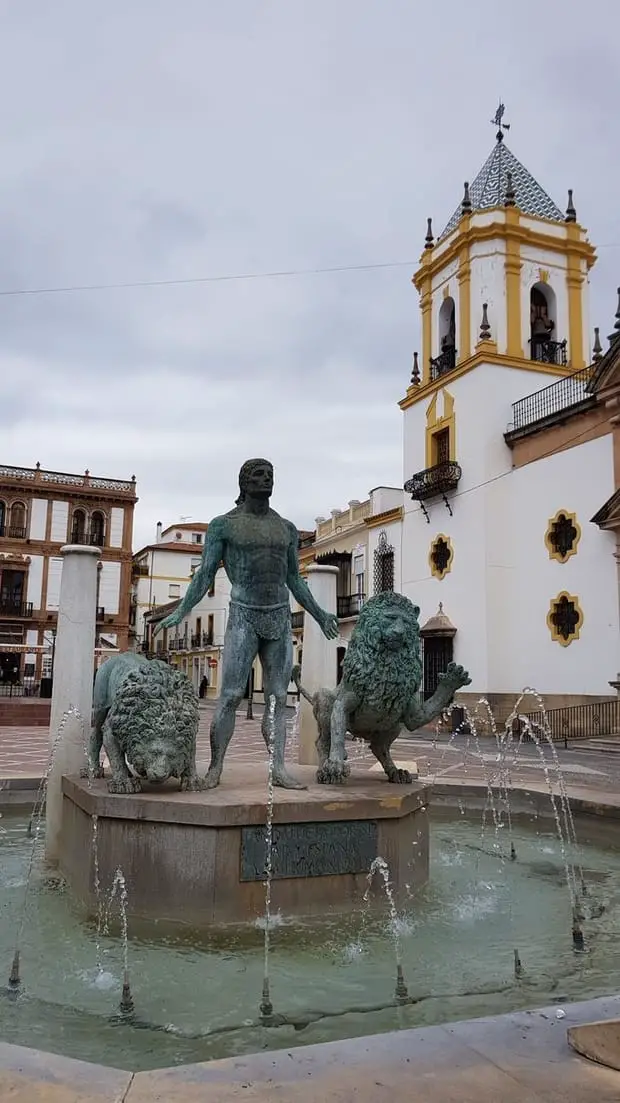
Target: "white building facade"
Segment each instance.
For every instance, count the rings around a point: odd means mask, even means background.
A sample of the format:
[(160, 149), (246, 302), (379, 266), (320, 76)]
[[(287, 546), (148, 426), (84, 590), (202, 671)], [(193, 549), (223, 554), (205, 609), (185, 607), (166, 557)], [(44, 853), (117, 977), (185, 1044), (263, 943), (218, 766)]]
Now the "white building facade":
[(551, 707), (611, 697), (610, 681), (620, 667), (620, 634), (615, 534), (590, 522), (603, 501), (614, 494), (616, 429), (587, 388), (592, 374), (588, 332), (588, 274), (596, 255), (576, 217), (571, 194), (563, 214), (507, 148), (500, 128), (494, 150), (436, 243), (430, 225), (415, 283), (421, 298), (422, 368), (415, 362), (411, 383), (403, 400), (404, 507), (400, 540), (394, 522), (388, 539), (400, 551), (396, 585), (421, 608), (422, 626), (442, 608), (446, 631), (424, 638), (426, 695), (433, 691), (439, 673), (452, 658), (466, 666), (472, 676), (471, 697), (486, 696), (501, 709), (527, 685), (538, 689)]

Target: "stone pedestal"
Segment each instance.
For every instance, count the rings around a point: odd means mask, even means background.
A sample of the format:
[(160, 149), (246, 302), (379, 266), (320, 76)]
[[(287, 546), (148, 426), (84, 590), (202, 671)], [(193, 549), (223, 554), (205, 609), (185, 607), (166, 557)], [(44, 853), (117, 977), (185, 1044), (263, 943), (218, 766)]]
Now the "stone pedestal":
[[(120, 865), (128, 886), (128, 915), (137, 919), (151, 919), (200, 926), (253, 922), (264, 913), (265, 826), (266, 822), (266, 768), (231, 766), (218, 789), (201, 793), (181, 793), (173, 782), (137, 795), (109, 795), (105, 781), (89, 782), (65, 776), (60, 866), (73, 892), (93, 914), (95, 910), (92, 816), (97, 814), (97, 850), (102, 891), (107, 892)], [(427, 790), (420, 784), (399, 787), (364, 772), (353, 774), (344, 787), (336, 789), (313, 784), (314, 768), (302, 767), (296, 772), (309, 787), (307, 791), (276, 790), (274, 807), (272, 909), (286, 916), (322, 916), (331, 911), (347, 911), (361, 903), (370, 865), (378, 855), (387, 861), (397, 902), (405, 903), (405, 885), (415, 888), (428, 879), (428, 839)], [(379, 888), (376, 897), (385, 906)]]
[[(98, 548), (78, 545), (67, 545), (60, 550), (63, 558), (54, 664), (54, 672), (50, 722), (50, 752), (54, 755), (47, 787), (46, 810), (46, 858), (51, 864), (58, 861), (62, 811), (62, 775), (77, 774), (86, 764), (85, 742), (90, 730), (94, 673), (94, 656), (96, 625), (97, 564), (102, 552)], [(67, 714), (71, 708), (77, 710), (80, 715)]]
[[(302, 666), (301, 678), (305, 689), (312, 693), (321, 688), (335, 688), (337, 677), (337, 640), (328, 640), (312, 617), (306, 612), (304, 623)], [(308, 568), (306, 581), (315, 599), (325, 611), (337, 614), (337, 583), (338, 567), (312, 564)], [(317, 729), (310, 703), (302, 697), (300, 711), (299, 752), (299, 763), (303, 765), (317, 765), (316, 743)]]

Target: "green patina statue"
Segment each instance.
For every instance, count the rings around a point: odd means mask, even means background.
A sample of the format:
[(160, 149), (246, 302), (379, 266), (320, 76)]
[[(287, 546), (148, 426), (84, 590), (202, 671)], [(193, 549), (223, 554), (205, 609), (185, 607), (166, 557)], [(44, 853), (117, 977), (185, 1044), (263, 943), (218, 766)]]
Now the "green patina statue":
[(112, 657), (97, 670), (93, 694), (93, 723), (89, 748), (89, 774), (93, 777), (104, 777), (100, 759), (102, 746), (110, 759), (111, 773), (107, 788), (113, 793), (135, 793), (141, 790), (141, 780), (159, 784), (173, 777), (179, 780), (181, 789), (198, 791), (202, 786), (196, 774), (196, 739), (199, 721), (198, 698), (189, 680), (183, 673), (157, 660), (148, 660), (132, 652), (125, 652)]
[(316, 781), (323, 784), (342, 784), (349, 772), (345, 744), (347, 733), (367, 740), (371, 751), (383, 768), (390, 782), (408, 784), (413, 780), (409, 771), (397, 767), (391, 755), (391, 746), (403, 728), (414, 731), (432, 722), (450, 705), (457, 690), (471, 682), (464, 668), (451, 662), (444, 673), (440, 674), (437, 688), (429, 700), (422, 702), (419, 695), (422, 677), (422, 667), (420, 651), (419, 608), (403, 595), (384, 591), (370, 599), (362, 609), (344, 659), (342, 679), (336, 690), (322, 689), (310, 695), (301, 684), (299, 667), (294, 668), (293, 679), (304, 697), (311, 703), (318, 730), (317, 747), (319, 762)]
[[(338, 617), (323, 610), (314, 599), (298, 568), (298, 533), (294, 524), (278, 515), (269, 505), (273, 489), (273, 465), (265, 459), (251, 459), (244, 463), (239, 474), (239, 497), (233, 510), (214, 519), (209, 525), (201, 563), (177, 609), (160, 623), (157, 631), (178, 625), (213, 585), (218, 568), (222, 562), (232, 585), (229, 613), (225, 637), (220, 695), (210, 731), (211, 762), (205, 781), (206, 788), (215, 788), (220, 782), (225, 754), (234, 731), (237, 708), (244, 696), (254, 661), (258, 654), (262, 666), (265, 701), (275, 697), (274, 734), (274, 784), (283, 788), (305, 788), (285, 770), (284, 760), (286, 735), (286, 703), (293, 661), (291, 621), (289, 592), (317, 622), (327, 638), (332, 639), (338, 635)], [(270, 743), (269, 716), (266, 708), (261, 728), (266, 744)]]

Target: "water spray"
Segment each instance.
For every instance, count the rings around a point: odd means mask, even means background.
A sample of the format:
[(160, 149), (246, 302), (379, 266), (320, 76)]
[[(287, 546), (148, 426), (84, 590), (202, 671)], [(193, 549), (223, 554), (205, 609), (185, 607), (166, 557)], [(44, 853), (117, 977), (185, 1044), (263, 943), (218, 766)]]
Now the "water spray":
[(524, 974), (524, 969), (521, 962), (518, 949), (514, 948), (514, 974), (516, 979), (520, 979)]
[(269, 750), (267, 815), (265, 842), (266, 848), (265, 871), (264, 951), (264, 965), (262, 997), (259, 1009), (260, 1024), (267, 1026), (273, 1022), (273, 1007), (270, 995), (269, 962), (270, 946), (271, 908), (271, 886), (273, 867), (273, 823), (274, 801), (274, 764), (275, 742), (275, 717), (276, 699), (272, 694), (269, 699), (268, 722)]
[(121, 1000), (119, 1006), (119, 1011), (124, 1020), (132, 1020), (134, 1013), (134, 1004), (129, 979), (128, 973), (125, 969), (124, 973)]

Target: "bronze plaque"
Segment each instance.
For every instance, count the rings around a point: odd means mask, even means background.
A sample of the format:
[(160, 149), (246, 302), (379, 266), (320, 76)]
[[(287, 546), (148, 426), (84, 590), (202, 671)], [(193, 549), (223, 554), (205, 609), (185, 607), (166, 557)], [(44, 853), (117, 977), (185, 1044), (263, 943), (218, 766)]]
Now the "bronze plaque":
[[(273, 829), (272, 877), (276, 879), (297, 878), (367, 873), (373, 860), (377, 857), (377, 822), (367, 820), (349, 821), (274, 824)], [(242, 829), (240, 878), (241, 882), (264, 880), (266, 864), (266, 826), (247, 826)]]

